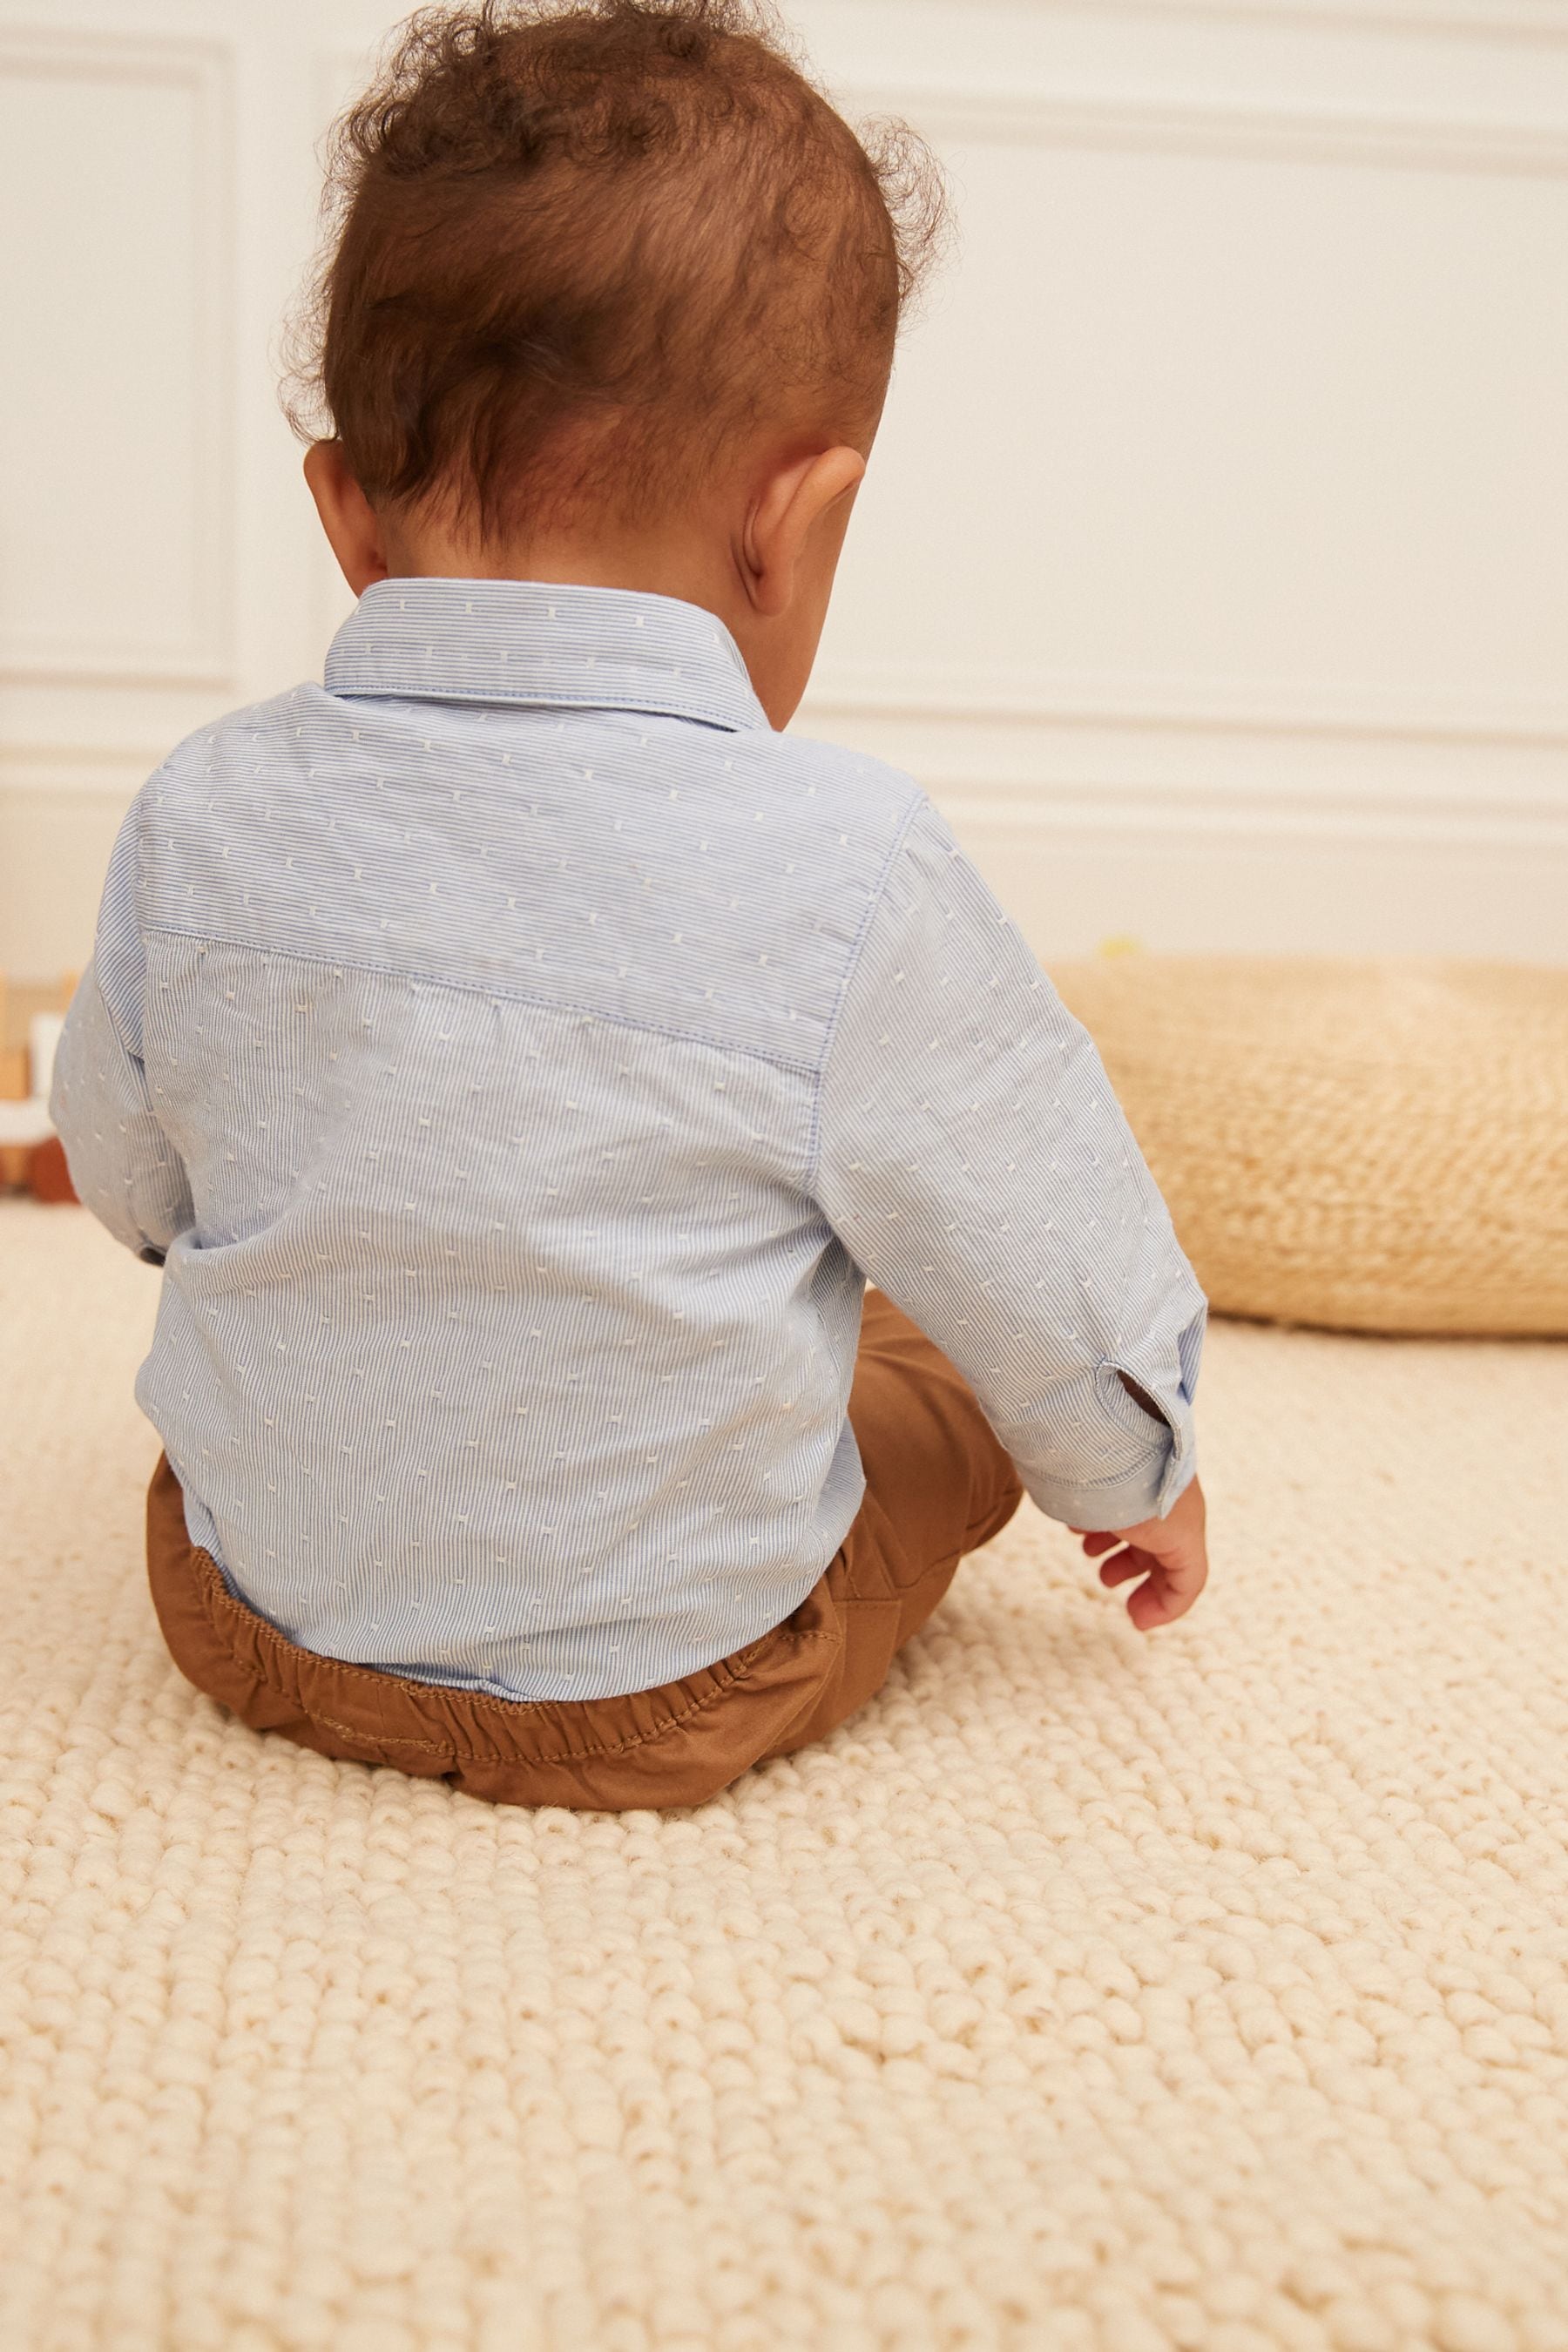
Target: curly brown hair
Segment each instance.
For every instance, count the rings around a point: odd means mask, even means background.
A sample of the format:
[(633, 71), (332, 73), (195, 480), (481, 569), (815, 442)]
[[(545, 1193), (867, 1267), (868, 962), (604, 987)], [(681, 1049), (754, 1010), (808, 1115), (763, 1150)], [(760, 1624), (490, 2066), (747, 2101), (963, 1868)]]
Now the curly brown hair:
[(480, 0), (420, 10), (407, 21), (373, 86), (335, 126), (327, 183), (323, 254), (297, 334), (288, 409), (302, 436), (334, 435), (372, 503), (443, 512), (493, 547), (585, 507), (630, 518), (677, 507), (695, 476), (758, 424), (865, 438), (880, 414), (900, 311), (941, 240), (945, 213), (942, 177), (927, 150), (902, 124), (882, 123), (858, 136), (806, 76), (763, 0)]

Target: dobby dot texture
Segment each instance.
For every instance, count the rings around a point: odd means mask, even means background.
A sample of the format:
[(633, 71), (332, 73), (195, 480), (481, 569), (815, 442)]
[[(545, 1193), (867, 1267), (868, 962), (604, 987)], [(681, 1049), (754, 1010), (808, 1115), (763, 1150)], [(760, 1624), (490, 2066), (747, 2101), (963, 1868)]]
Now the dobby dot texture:
[(256, 1737), (184, 1685), (163, 1652), (143, 1585), (138, 1514), (156, 1445), (130, 1397), (157, 1284), (78, 1214), (11, 1204), (0, 1212), (4, 1654), (0, 1874), (0, 2341), (8, 2352), (1568, 2352), (1568, 1675), (1560, 1598), (1568, 1577), (1568, 1352), (1543, 1343), (1386, 1341), (1218, 1325), (1199, 1410), (1216, 1565), (1209, 1596), (1182, 1627), (1141, 1642), (1063, 1533), (1029, 1510), (961, 1576), (878, 1700), (821, 1748), (766, 1767), (693, 1814), (515, 1812)]

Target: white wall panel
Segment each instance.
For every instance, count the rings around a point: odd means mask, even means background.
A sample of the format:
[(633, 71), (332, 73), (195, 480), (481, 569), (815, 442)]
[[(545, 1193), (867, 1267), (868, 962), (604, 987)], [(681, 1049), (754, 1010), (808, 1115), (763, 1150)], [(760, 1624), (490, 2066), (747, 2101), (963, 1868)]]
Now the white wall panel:
[[(943, 154), (957, 195), (963, 252), (910, 336), (863, 500), (805, 719), (920, 772), (1043, 950), (1078, 952), (1111, 930), (1162, 945), (1568, 953), (1568, 313), (1542, 295), (1568, 265), (1568, 137), (1554, 122), (1387, 109), (1355, 86), (1306, 106), (1288, 77), (1259, 97), (1043, 90), (1037, 60), (987, 89), (970, 57), (964, 92), (882, 92)], [(1467, 83), (1435, 90), (1451, 110)]]
[(920, 112), (954, 172), (965, 257), (911, 338), (870, 478), (818, 678), (824, 699), (1063, 715), (1568, 738), (1568, 305), (1542, 300), (1543, 287), (1568, 282), (1568, 139), (1538, 143), (1530, 166), (1495, 132), (1468, 147), (1300, 119), (1010, 106)]
[(0, 560), (0, 667), (12, 676), (57, 676), (89, 686), (128, 679), (224, 684), (231, 669), (232, 577), (224, 467), (230, 425), (224, 73), (216, 53), (183, 39), (132, 40), (0, 31), (0, 95), (7, 125), (0, 148), (0, 302), (12, 361), (0, 374), (0, 441), (6, 461), (4, 552)]

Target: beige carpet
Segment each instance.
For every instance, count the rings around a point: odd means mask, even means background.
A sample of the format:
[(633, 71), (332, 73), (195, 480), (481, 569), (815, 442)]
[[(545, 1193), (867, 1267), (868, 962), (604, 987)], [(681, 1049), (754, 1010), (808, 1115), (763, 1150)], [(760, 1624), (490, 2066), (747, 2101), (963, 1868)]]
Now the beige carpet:
[(879, 1701), (820, 1751), (769, 1767), (696, 1815), (513, 1813), (256, 1738), (184, 1686), (160, 1651), (138, 1560), (140, 1489), (154, 1449), (129, 1394), (157, 1285), (75, 1213), (0, 1205), (5, 1671), (0, 1902), (0, 2340), (11, 2352), (1565, 2352), (1568, 2327), (1568, 1351), (1547, 1345), (1373, 1341), (1216, 1328), (1202, 1412), (1217, 1566), (1209, 1598), (1186, 1626), (1141, 1643), (1058, 1533), (1031, 1515), (970, 1568)]

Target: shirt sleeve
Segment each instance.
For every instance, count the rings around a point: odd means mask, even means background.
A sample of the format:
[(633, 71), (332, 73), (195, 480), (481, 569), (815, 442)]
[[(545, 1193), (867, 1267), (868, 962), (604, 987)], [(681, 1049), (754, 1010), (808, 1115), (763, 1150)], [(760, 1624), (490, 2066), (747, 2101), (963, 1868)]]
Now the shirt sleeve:
[[(873, 909), (841, 1003), (822, 1074), (813, 1192), (844, 1245), (868, 1276), (912, 1318), (963, 1373), (1042, 1511), (1086, 1530), (1125, 1527), (1168, 1512), (1196, 1470), (1192, 1412), (1206, 1305), (1088, 1034), (1067, 1012), (1020, 936), (928, 803), (911, 819)], [(1126, 1391), (1123, 1372), (1160, 1408), (1156, 1421)]]
[(65, 1148), (73, 1183), (81, 1200), (120, 1242), (151, 1263), (161, 1264), (171, 1243), (195, 1222), (186, 1170), (156, 1118), (142, 1057), (142, 1006), (147, 971), (136, 907), (140, 809), (133, 807), (116, 842), (107, 878), (92, 960), (73, 997), (56, 1053), (49, 1111)]

